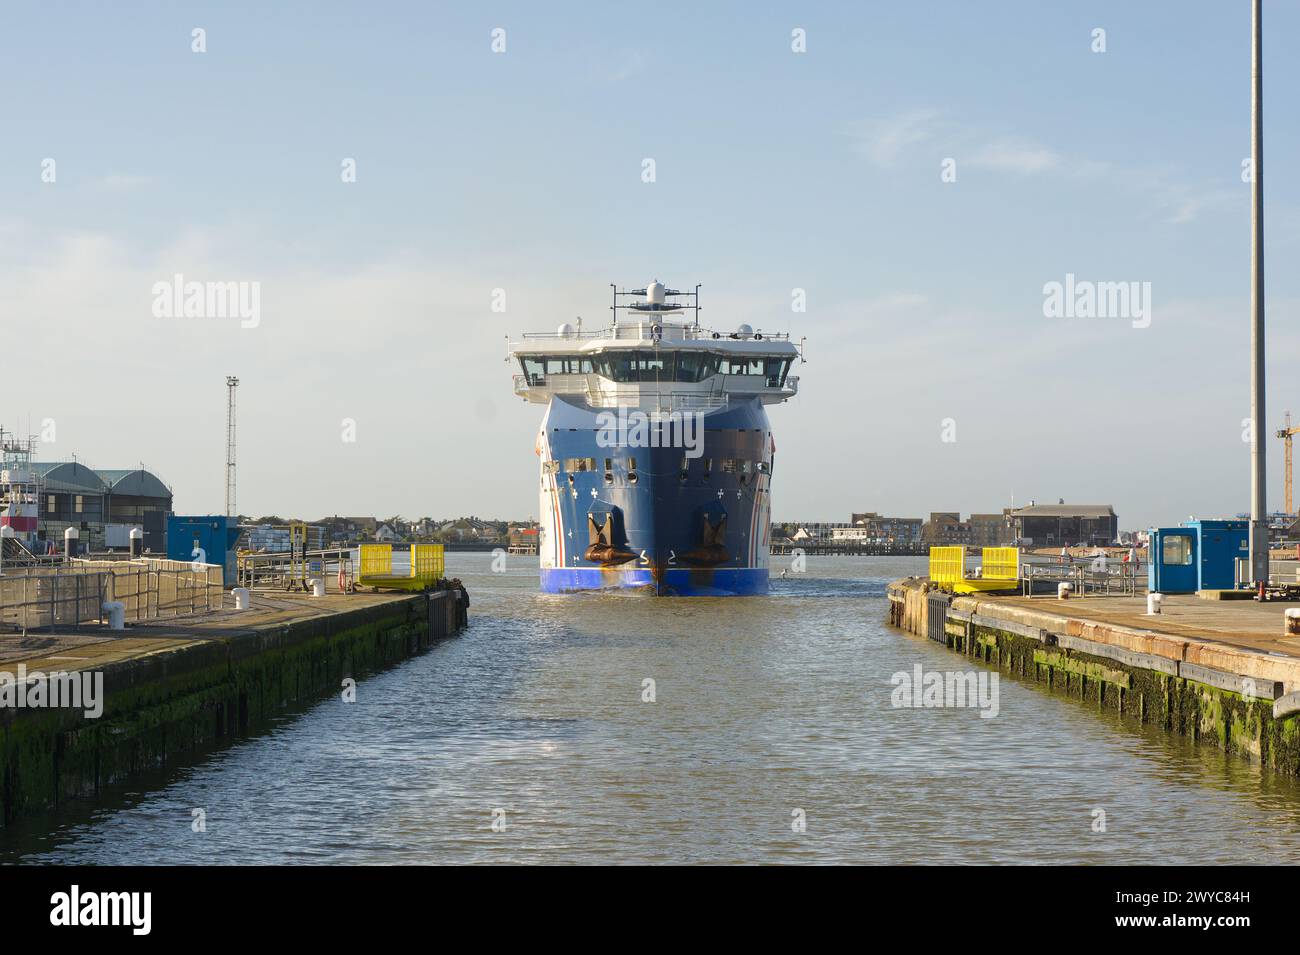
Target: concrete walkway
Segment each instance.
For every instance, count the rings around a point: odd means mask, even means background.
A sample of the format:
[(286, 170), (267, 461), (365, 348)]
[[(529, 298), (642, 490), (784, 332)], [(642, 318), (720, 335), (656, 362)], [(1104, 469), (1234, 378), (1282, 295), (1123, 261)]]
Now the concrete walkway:
[(994, 601), (999, 605), (1014, 606), (1134, 629), (1197, 640), (1209, 640), (1259, 652), (1279, 654), (1300, 658), (1300, 637), (1285, 637), (1284, 632), (1284, 610), (1300, 606), (1300, 602), (1277, 602), (1259, 603), (1253, 600), (1206, 600), (1193, 595), (1164, 595), (1161, 615), (1146, 615), (1146, 597), (1111, 596), (1099, 595), (1061, 600), (1050, 597), (980, 597), (981, 602)]
[[(18, 663), (24, 663), (28, 671), (39, 670), (44, 672), (102, 668), (117, 663), (210, 642), (225, 642), (275, 627), (386, 603), (412, 599), (410, 594), (389, 592), (345, 594), (328, 594), (322, 597), (280, 591), (253, 593), (253, 609), (237, 612), (232, 605), (214, 613), (131, 624), (122, 632), (92, 625), (55, 633), (41, 631), (27, 634), (0, 633), (0, 670), (16, 675)], [(233, 601), (228, 593), (224, 599), (228, 605)]]

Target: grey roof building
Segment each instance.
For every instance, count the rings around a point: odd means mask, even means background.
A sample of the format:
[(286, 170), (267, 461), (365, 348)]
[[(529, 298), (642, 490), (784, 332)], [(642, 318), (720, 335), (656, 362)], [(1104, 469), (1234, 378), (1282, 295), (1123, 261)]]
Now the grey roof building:
[(1111, 505), (1074, 505), (1059, 503), (1052, 505), (1032, 505), (1014, 510), (1010, 513), (1016, 529), (1016, 537), (1032, 545), (1088, 546), (1114, 543), (1118, 536), (1118, 519)]
[(128, 469), (93, 469), (78, 461), (34, 462), (32, 467), (42, 478), (43, 486), (38, 523), (38, 536), (60, 543), (65, 527), (77, 527), (87, 544), (93, 547), (104, 547), (104, 526), (111, 524), (139, 525), (144, 533), (144, 546), (155, 552), (165, 552), (165, 516), (172, 509), (173, 497), (171, 490), (159, 477), (144, 468)]

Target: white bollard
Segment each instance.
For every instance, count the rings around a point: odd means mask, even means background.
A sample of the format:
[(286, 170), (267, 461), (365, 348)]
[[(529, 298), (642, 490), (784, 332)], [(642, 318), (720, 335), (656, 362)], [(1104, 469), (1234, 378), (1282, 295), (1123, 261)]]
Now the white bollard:
[(248, 588), (238, 587), (232, 589), (232, 594), (235, 599), (235, 610), (248, 610), (251, 606), (251, 596)]
[(1286, 636), (1300, 636), (1300, 608), (1290, 608), (1285, 611), (1285, 625), (1284, 632)]
[(1071, 583), (1062, 583), (1058, 584), (1058, 599), (1065, 600), (1069, 598), (1073, 588)]
[(110, 630), (124, 630), (124, 622), (125, 606), (124, 602), (118, 601), (104, 601), (101, 606), (101, 610), (104, 615), (108, 617)]
[(79, 530), (73, 527), (69, 527), (64, 531), (65, 551), (65, 559), (69, 560), (75, 556), (79, 534)]
[(325, 596), (325, 583), (323, 578), (315, 577), (310, 580), (311, 586), (311, 593), (313, 597), (321, 597)]
[(1150, 592), (1147, 597), (1147, 615), (1158, 615), (1162, 612), (1161, 608), (1163, 596), (1160, 592)]

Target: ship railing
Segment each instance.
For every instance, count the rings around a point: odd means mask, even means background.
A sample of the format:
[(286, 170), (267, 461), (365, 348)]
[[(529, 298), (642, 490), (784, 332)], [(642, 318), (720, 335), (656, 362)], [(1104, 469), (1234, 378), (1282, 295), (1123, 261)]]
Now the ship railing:
[(526, 396), (534, 389), (541, 389), (553, 394), (575, 394), (587, 392), (590, 388), (585, 375), (517, 374), (513, 375), (514, 390), (517, 395)]
[[(549, 394), (582, 395), (589, 404), (628, 402), (641, 401), (661, 393), (639, 390), (609, 389), (600, 384), (606, 380), (597, 375), (574, 375), (514, 374), (513, 379), (514, 393), (524, 397), (534, 389), (545, 389)], [(662, 393), (681, 397), (682, 401), (695, 401), (698, 407), (720, 407), (726, 405), (729, 391), (748, 396), (768, 394), (777, 394), (788, 397), (797, 394), (799, 376), (789, 376), (779, 385), (761, 375), (749, 376), (716, 376), (720, 382), (716, 390), (709, 392), (688, 391)]]
[(724, 391), (659, 391), (640, 389), (601, 387), (599, 376), (563, 375), (537, 376), (514, 375), (515, 394), (526, 395), (534, 388), (543, 389), (549, 394), (578, 395), (591, 407), (633, 406), (651, 408), (665, 412), (694, 410), (705, 411), (726, 407), (730, 396)]
[(727, 407), (729, 396), (725, 393), (684, 392), (626, 392), (619, 390), (598, 390), (592, 392), (588, 400), (593, 407), (611, 407), (625, 405), (642, 407), (655, 412), (670, 413), (680, 411), (707, 411)]
[(655, 324), (660, 324), (662, 331), (661, 339), (671, 341), (739, 340), (776, 341), (790, 341), (790, 334), (785, 332), (765, 332), (760, 329), (749, 335), (741, 335), (735, 332), (685, 325), (656, 323), (648, 320), (635, 321), (625, 321), (616, 325), (593, 330), (574, 330), (566, 333), (554, 332), (528, 332), (521, 335), (524, 341), (582, 341), (602, 339), (619, 339), (650, 340), (654, 338), (652, 329)]

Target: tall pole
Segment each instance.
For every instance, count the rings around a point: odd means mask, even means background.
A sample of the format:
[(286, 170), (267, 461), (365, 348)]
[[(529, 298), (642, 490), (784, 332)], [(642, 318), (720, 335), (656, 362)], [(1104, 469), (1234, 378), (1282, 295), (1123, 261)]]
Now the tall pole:
[(235, 454), (236, 442), (236, 389), (240, 381), (234, 376), (227, 376), (226, 381), (228, 388), (226, 467), (225, 507), (227, 517), (235, 517), (236, 499), (235, 486), (236, 462)]
[(1252, 0), (1252, 117), (1251, 136), (1252, 180), (1251, 188), (1252, 268), (1251, 279), (1252, 343), (1252, 487), (1250, 536), (1249, 547), (1253, 581), (1261, 594), (1269, 576), (1269, 550), (1266, 501), (1265, 392), (1265, 314), (1263, 260), (1264, 254), (1263, 229), (1262, 108), (1262, 49), (1261, 0)]

